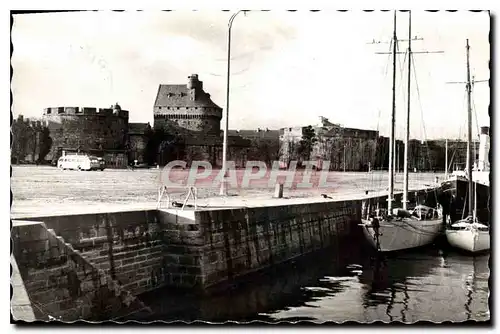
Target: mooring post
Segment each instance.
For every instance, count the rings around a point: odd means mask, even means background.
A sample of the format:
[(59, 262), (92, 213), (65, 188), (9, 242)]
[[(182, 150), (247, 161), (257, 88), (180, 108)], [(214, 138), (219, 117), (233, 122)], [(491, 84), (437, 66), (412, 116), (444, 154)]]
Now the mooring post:
[(275, 185), (275, 189), (274, 196), (276, 198), (282, 198), (283, 196), (283, 183), (278, 183)]

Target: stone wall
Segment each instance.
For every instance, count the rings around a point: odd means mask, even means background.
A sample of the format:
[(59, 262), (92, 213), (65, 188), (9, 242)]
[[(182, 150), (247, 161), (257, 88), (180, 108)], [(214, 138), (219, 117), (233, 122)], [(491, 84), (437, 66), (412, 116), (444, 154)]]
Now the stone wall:
[(179, 288), (188, 288), (197, 290), (201, 290), (204, 284), (203, 267), (204, 240), (199, 223), (195, 221), (195, 216), (194, 211), (162, 210), (158, 210), (158, 216), (163, 225), (163, 239), (165, 286), (171, 286)]
[(203, 286), (208, 287), (251, 272), (268, 267), (329, 246), (336, 243), (338, 238), (347, 237), (353, 230), (354, 223), (359, 221), (361, 209), (361, 202), (355, 201), (348, 202), (329, 202), (298, 205), (203, 211), (196, 212), (196, 220), (200, 225), (201, 233), (199, 243), (203, 244), (202, 258)]
[(11, 163), (37, 163), (43, 161), (45, 157), (48, 153), (52, 144), (52, 140), (48, 128), (38, 120), (31, 120), (28, 118), (25, 119), (21, 114), (18, 118), (13, 120), (11, 126), (12, 141), (11, 152)]
[(38, 222), (25, 222), (19, 225), (14, 225), (12, 230), (13, 252), (34, 313), (37, 320), (50, 320), (73, 321), (83, 319), (96, 321), (123, 317), (135, 313), (150, 313), (147, 307), (120, 283), (93, 263), (82, 253), (75, 249), (61, 237), (56, 235), (54, 231), (47, 228), (45, 224)]
[(52, 112), (48, 114), (46, 109), (43, 119), (49, 129), (52, 140), (52, 146), (47, 158), (53, 161), (57, 160), (61, 154), (61, 150), (79, 150), (82, 152), (87, 152), (95, 150), (105, 151), (112, 150), (126, 150), (128, 130), (128, 111), (121, 111), (117, 114), (113, 114), (111, 110), (103, 109), (98, 112), (93, 108), (82, 108), (81, 112), (72, 111), (68, 107), (62, 112)]
[(212, 107), (164, 107), (163, 111), (161, 107), (155, 107), (154, 112), (154, 121), (155, 127), (161, 127), (168, 131), (172, 131), (172, 129), (186, 129), (190, 131), (200, 132), (206, 135), (217, 135), (220, 131), (220, 123), (222, 111), (221, 109)]
[(75, 249), (81, 252), (82, 257), (86, 258), (94, 265), (116, 280), (135, 295), (155, 288), (163, 284), (163, 264), (162, 227), (158, 220), (156, 211), (133, 211), (128, 212), (42, 217), (32, 218), (28, 220), (43, 221), (48, 228), (52, 229)]

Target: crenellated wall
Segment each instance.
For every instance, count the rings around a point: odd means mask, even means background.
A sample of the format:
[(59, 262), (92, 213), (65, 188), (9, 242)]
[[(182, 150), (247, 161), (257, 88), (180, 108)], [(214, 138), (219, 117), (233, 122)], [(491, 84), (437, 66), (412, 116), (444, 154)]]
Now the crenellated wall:
[(44, 108), (43, 114), (44, 116), (67, 115), (89, 115), (112, 116), (126, 118), (128, 119), (129, 115), (129, 111), (125, 110), (116, 110), (113, 108), (104, 108), (82, 107), (71, 107), (65, 106), (67, 107), (54, 107)]
[[(95, 154), (99, 151), (101, 156), (106, 152), (120, 153), (124, 157), (128, 138), (128, 122), (129, 112), (118, 108), (99, 108), (66, 107), (46, 108), (43, 114), (43, 121), (49, 129), (52, 140), (51, 150), (47, 156), (47, 159), (55, 161), (62, 155), (62, 151), (72, 152), (77, 151)], [(128, 159), (123, 159), (125, 166)]]

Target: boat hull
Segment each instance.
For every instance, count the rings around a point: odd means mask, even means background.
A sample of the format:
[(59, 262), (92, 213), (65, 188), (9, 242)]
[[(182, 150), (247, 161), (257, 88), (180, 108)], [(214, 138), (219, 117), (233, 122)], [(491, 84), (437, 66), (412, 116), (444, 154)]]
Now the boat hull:
[(382, 252), (389, 252), (398, 251), (416, 248), (428, 245), (433, 243), (438, 235), (442, 234), (442, 220), (406, 220), (390, 222), (380, 222), (378, 241), (379, 239), (379, 247), (377, 247), (377, 242), (376, 233), (370, 221), (364, 220), (362, 226), (363, 232), (366, 238), (372, 247)]
[(489, 231), (475, 231), (471, 229), (463, 230), (452, 230), (446, 229), (446, 237), (448, 242), (452, 247), (471, 253), (476, 253), (488, 251), (490, 248), (490, 238)]
[[(442, 193), (439, 199), (439, 202), (443, 208), (443, 212), (449, 215), (452, 222), (454, 222), (464, 218), (468, 214), (467, 210), (468, 200), (468, 181), (466, 178), (458, 177), (454, 177), (442, 183), (441, 188)], [(476, 190), (476, 194), (477, 200), (476, 204), (477, 210), (477, 217), (480, 222), (490, 222), (490, 190), (489, 186), (481, 182), (474, 182), (474, 186)]]

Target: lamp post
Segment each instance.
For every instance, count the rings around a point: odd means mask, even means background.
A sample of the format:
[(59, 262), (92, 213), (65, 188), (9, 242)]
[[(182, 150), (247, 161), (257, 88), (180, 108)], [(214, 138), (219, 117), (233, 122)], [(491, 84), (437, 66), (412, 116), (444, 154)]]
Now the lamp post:
[(229, 101), (230, 79), (230, 63), (231, 41), (231, 32), (232, 24), (236, 16), (241, 12), (245, 12), (244, 10), (240, 10), (232, 15), (229, 20), (228, 25), (228, 37), (227, 60), (227, 76), (226, 99), (225, 122), (223, 137), (223, 146), (222, 169), (224, 173), (221, 184), (220, 193), (221, 196), (226, 195), (226, 185), (227, 163), (228, 129)]

